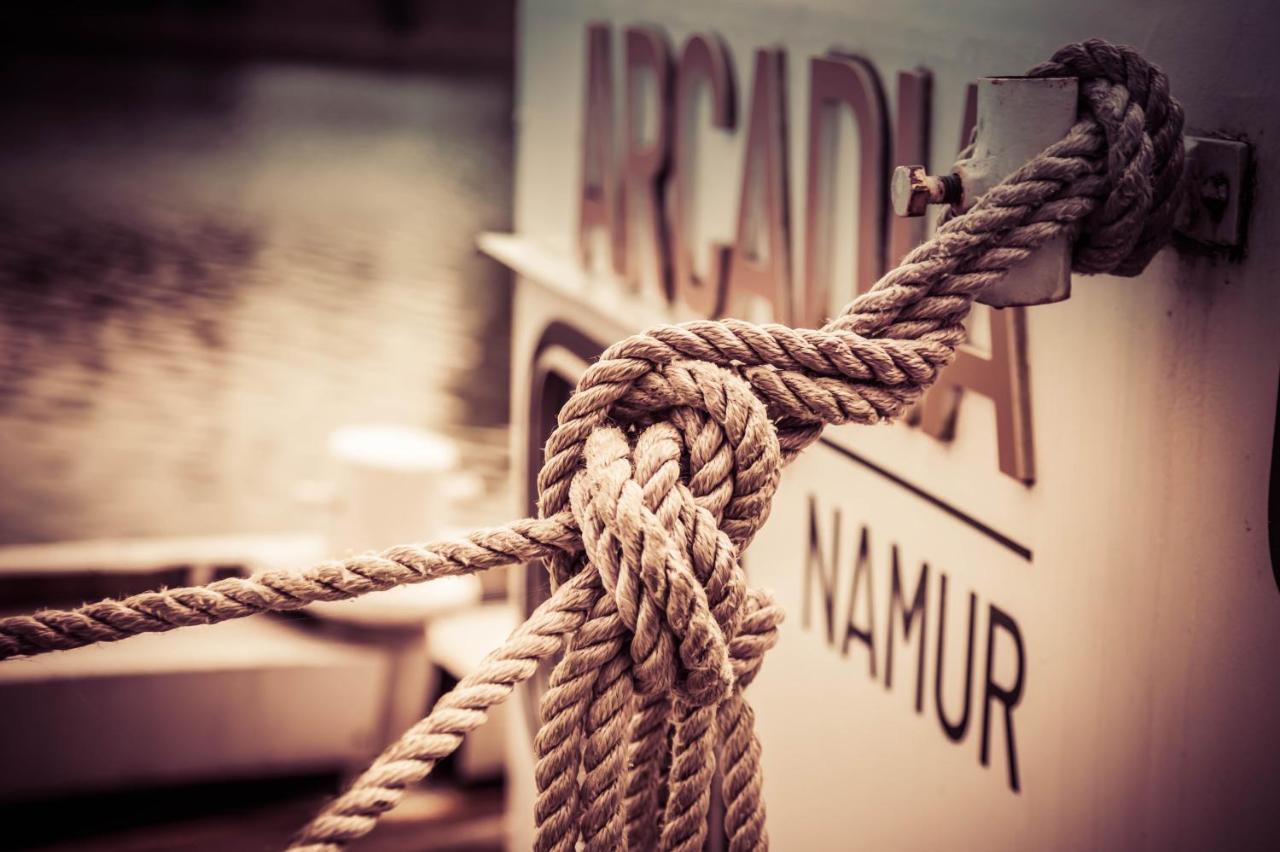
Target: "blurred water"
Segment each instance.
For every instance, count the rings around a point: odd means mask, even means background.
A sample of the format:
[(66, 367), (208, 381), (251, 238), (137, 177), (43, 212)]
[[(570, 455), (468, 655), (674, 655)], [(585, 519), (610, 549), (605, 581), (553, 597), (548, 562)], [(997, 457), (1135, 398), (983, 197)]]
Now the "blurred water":
[(508, 300), (504, 273), (472, 249), (475, 232), (509, 223), (511, 141), (509, 81), (488, 77), (380, 73), (276, 65), (91, 67), (62, 63), (6, 68), (0, 84), (0, 539), (4, 543), (104, 536), (287, 530), (307, 525), (295, 499), (298, 482), (323, 476), (324, 439), (336, 425), (375, 420), (442, 429), (463, 439), (466, 464), (499, 479), (505, 462)]

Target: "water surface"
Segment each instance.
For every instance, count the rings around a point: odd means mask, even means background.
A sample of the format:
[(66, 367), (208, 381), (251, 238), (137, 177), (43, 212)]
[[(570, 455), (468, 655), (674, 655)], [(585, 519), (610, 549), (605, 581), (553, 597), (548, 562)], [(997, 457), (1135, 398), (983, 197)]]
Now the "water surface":
[(0, 77), (3, 131), (0, 135), (0, 544), (94, 537), (292, 530), (312, 523), (297, 501), (299, 483), (324, 477), (325, 439), (333, 427), (380, 420), (445, 430), (465, 441), (467, 466), (500, 482), (505, 462), (508, 305), (506, 274), (472, 248), (476, 232), (509, 224), (511, 142), (509, 82), (499, 78), (370, 72), (284, 65), (108, 67), (29, 62)]

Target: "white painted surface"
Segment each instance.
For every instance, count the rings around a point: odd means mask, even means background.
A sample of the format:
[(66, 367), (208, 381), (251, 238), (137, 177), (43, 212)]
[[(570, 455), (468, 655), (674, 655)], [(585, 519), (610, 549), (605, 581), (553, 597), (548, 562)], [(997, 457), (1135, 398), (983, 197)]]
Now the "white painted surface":
[[(472, 673), (481, 663), (485, 656), (507, 639), (518, 624), (515, 604), (507, 601), (475, 607), (466, 611), (434, 619), (426, 629), (427, 654), (432, 662), (457, 680)], [(506, 717), (512, 713), (512, 706), (504, 704), (492, 709), (488, 722), (467, 736), (457, 754), (456, 767), (461, 776), (469, 781), (500, 777), (504, 773), (509, 725)]]
[[(1256, 144), (1259, 178), (1247, 260), (1231, 265), (1163, 252), (1138, 280), (1076, 277), (1069, 301), (1029, 311), (1027, 340), (1038, 481), (1029, 489), (998, 472), (991, 403), (974, 393), (964, 396), (955, 440), (944, 445), (906, 427), (828, 429), (827, 438), (1031, 551), (1029, 560), (829, 446), (816, 446), (787, 472), (770, 521), (746, 558), (753, 581), (774, 589), (790, 616), (751, 696), (760, 714), (771, 832), (776, 848), (1264, 849), (1280, 845), (1274, 802), (1280, 783), (1280, 600), (1267, 549), (1267, 491), (1280, 356), (1277, 220), (1280, 76), (1270, 62), (1277, 27), (1268, 3), (1252, 0), (1226, 10), (1191, 1), (1124, 8), (1098, 0), (1050, 6), (991, 0), (960, 10), (918, 0), (895, 4), (654, 2), (637, 12), (625, 4), (545, 1), (522, 9), (515, 239), (487, 241), (486, 248), (518, 270), (512, 416), (522, 416), (533, 342), (556, 316), (607, 339), (647, 326), (663, 309), (610, 292), (608, 278), (574, 273), (585, 24), (613, 20), (618, 58), (622, 25), (657, 22), (677, 46), (693, 30), (719, 31), (733, 48), (740, 107), (748, 94), (752, 50), (781, 42), (788, 50), (793, 247), (802, 246), (808, 57), (834, 47), (857, 51), (878, 66), (893, 111), (893, 74), (923, 64), (935, 73), (931, 167), (945, 168), (955, 150), (964, 84), (979, 76), (1020, 72), (1068, 41), (1093, 36), (1131, 43), (1166, 68), (1193, 128), (1241, 133)], [(1016, 619), (1025, 647), (1025, 692), (1014, 713), (1021, 792), (1010, 791), (1002, 726), (993, 719), (990, 767), (978, 762), (989, 609), (992, 603)], [(930, 564), (924, 713), (914, 710), (915, 646), (896, 641), (894, 686), (883, 683), (890, 543), (897, 543), (909, 595), (923, 560)], [(933, 703), (939, 572), (949, 577), (946, 706), (958, 714), (968, 593), (977, 595), (972, 718), (959, 745), (944, 737)], [(729, 239), (736, 213), (742, 123), (736, 136), (701, 140), (700, 237)], [(816, 613), (803, 625), (810, 498), (830, 542), (832, 509), (840, 509), (842, 533), (832, 649)], [(868, 527), (878, 679), (872, 680), (864, 644), (841, 652), (858, 532)], [(528, 754), (518, 750), (513, 765), (514, 848), (528, 847), (532, 790)], [(995, 679), (1010, 678), (1008, 636), (997, 635)], [(522, 478), (523, 437), (517, 429), (513, 470)], [(851, 139), (844, 141), (842, 163), (854, 163)]]
[(242, 566), (247, 573), (266, 568), (302, 568), (324, 558), (324, 540), (319, 534), (305, 533), (255, 534), (164, 538), (110, 538), (79, 540), (42, 544), (0, 546), (0, 578), (30, 575), (67, 575), (89, 573), (131, 574), (152, 572), (163, 565), (190, 565), (197, 570), (221, 566)]
[(147, 785), (351, 769), (368, 759), (382, 745), (389, 708), (392, 656), (386, 649), (343, 642), (298, 630), (277, 619), (261, 617), (132, 638), (127, 642), (99, 645), (13, 662), (0, 668), (0, 770), (0, 800), (23, 800), (58, 794)]

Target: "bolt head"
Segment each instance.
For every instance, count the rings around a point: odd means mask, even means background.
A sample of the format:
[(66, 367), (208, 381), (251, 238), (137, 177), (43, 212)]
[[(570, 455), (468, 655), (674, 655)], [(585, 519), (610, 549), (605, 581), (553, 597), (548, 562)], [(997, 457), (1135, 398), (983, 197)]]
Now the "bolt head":
[(923, 165), (898, 166), (894, 171), (891, 182), (891, 196), (894, 213), (900, 217), (918, 217), (924, 215), (930, 202), (931, 192), (927, 181), (928, 173)]
[(1229, 183), (1225, 175), (1219, 172), (1203, 180), (1200, 185), (1200, 201), (1205, 209), (1215, 221), (1221, 219), (1230, 198)]

